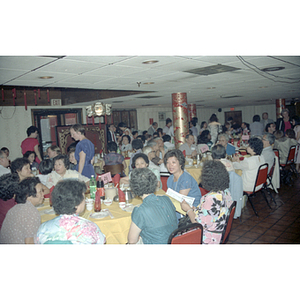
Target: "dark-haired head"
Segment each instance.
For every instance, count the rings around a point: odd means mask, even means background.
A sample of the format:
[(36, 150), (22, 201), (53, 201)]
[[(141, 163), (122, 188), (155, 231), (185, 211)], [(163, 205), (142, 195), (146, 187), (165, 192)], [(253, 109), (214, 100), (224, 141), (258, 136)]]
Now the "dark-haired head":
[(70, 128), (70, 131), (72, 128), (75, 132), (79, 132), (83, 135), (85, 135), (85, 129), (83, 125), (77, 123), (77, 124), (72, 125)]
[(42, 160), (38, 167), (41, 174), (45, 175), (51, 173), (53, 169), (53, 161), (50, 159), (44, 159), (46, 160)]
[(30, 165), (30, 163), (28, 159), (26, 158), (18, 158), (13, 161), (12, 160), (11, 167), (11, 172), (13, 173), (17, 173), (17, 171), (21, 172), (23, 167), (26, 165)]
[(149, 164), (149, 160), (147, 155), (143, 153), (138, 153), (134, 155), (132, 161), (132, 168), (135, 168), (136, 161), (138, 158), (142, 158), (146, 163), (148, 166)]
[(26, 151), (23, 156), (23, 157), (28, 159), (31, 154), (34, 154), (34, 160), (36, 157), (36, 153), (33, 151)]
[(28, 126), (26, 133), (27, 131), (27, 136), (29, 136), (34, 133), (37, 132), (39, 132), (38, 128), (35, 126), (30, 126), (29, 128)]
[(199, 136), (198, 134), (197, 140), (197, 144), (207, 144), (210, 140), (210, 134), (209, 130), (203, 130)]
[(225, 167), (220, 161), (214, 160), (209, 160), (211, 161), (206, 161), (203, 165), (201, 176), (201, 183), (204, 189), (215, 192), (222, 191), (223, 191), (228, 188), (229, 188), (229, 174)]
[(122, 138), (121, 142), (122, 141), (123, 142), (124, 137), (127, 137), (129, 144), (131, 141), (131, 139), (129, 135), (123, 135)]
[(36, 188), (37, 184), (41, 183), (38, 177), (30, 177), (26, 178), (19, 183), (18, 188), (16, 195), (16, 202), (19, 203), (26, 203), (27, 198), (31, 196), (34, 197), (36, 197), (36, 192), (37, 194)]
[(19, 180), (20, 180), (18, 175), (14, 173), (15, 174), (9, 174), (11, 173), (3, 175), (0, 178), (0, 199), (3, 199), (1, 200), (6, 201), (13, 198), (17, 191), (18, 187)]
[(261, 139), (257, 137), (253, 137), (249, 139), (249, 147), (254, 151), (255, 155), (261, 155), (263, 148), (263, 143)]
[(155, 192), (157, 185), (157, 178), (156, 176), (150, 169), (146, 168), (141, 168), (137, 169), (137, 168), (131, 172), (130, 185), (131, 189), (135, 195), (140, 196), (142, 196), (146, 194), (151, 194)]
[(134, 139), (132, 142), (132, 147), (134, 150), (143, 149), (143, 143), (141, 139)]
[(164, 162), (165, 166), (167, 166), (167, 162), (170, 157), (174, 157), (178, 160), (179, 164), (180, 165), (182, 170), (184, 170), (185, 162), (185, 158), (181, 150), (177, 149), (172, 149), (174, 150), (170, 150), (165, 154), (164, 158)]
[(62, 160), (62, 162), (63, 162), (66, 169), (68, 170), (70, 165), (69, 158), (67, 155), (63, 155), (61, 154), (53, 158), (53, 166), (54, 166), (56, 161), (58, 160)]
[(165, 142), (170, 142), (171, 140), (171, 136), (167, 134), (162, 137), (164, 143)]
[(84, 200), (84, 194), (86, 190), (86, 186), (84, 182), (72, 179), (67, 179), (57, 183), (52, 192), (51, 197), (52, 202), (54, 211), (58, 214), (64, 214), (71, 215), (76, 213), (77, 208)]
[(226, 150), (224, 146), (220, 144), (215, 144), (217, 145), (213, 146), (211, 150), (212, 154), (212, 158), (215, 159), (219, 159), (226, 158)]
[(212, 114), (209, 120), (209, 122), (218, 122), (218, 118), (217, 118), (216, 114)]
[(116, 143), (114, 142), (108, 142), (107, 147), (108, 152), (117, 152), (117, 147), (118, 147)]
[(285, 133), (286, 136), (291, 139), (296, 139), (295, 131), (292, 129), (287, 129)]
[(253, 122), (260, 122), (260, 116), (258, 115), (254, 115), (253, 118)]

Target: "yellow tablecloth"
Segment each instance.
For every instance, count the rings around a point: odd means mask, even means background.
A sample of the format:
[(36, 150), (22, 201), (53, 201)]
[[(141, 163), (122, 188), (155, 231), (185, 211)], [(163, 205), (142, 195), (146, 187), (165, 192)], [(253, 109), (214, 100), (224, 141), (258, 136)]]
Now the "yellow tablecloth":
[[(115, 218), (111, 218), (110, 216), (100, 219), (93, 219), (90, 215), (95, 212), (93, 210), (91, 211), (85, 210), (81, 216), (97, 224), (101, 231), (106, 237), (106, 244), (127, 244), (127, 238), (131, 222), (131, 213), (124, 211), (120, 208), (118, 202), (114, 202), (109, 206), (102, 204), (101, 207), (103, 209), (108, 209)], [(49, 199), (45, 199), (42, 207), (37, 208), (41, 214), (41, 221), (42, 223), (52, 219), (58, 215), (52, 214), (45, 214), (44, 211), (51, 209), (49, 203)], [(173, 203), (177, 211), (183, 214), (186, 214), (181, 209), (180, 204), (178, 201), (170, 197), (169, 197)], [(142, 204), (142, 198), (137, 197), (132, 200), (131, 205), (136, 206)], [(154, 193), (160, 195), (165, 195), (166, 193), (161, 189)]]

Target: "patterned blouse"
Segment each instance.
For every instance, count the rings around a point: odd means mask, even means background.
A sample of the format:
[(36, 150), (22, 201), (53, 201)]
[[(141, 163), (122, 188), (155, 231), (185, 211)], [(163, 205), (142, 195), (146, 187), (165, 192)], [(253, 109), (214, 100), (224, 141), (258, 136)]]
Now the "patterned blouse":
[(203, 244), (220, 244), (223, 231), (225, 228), (226, 223), (226, 219), (229, 213), (229, 209), (232, 203), (233, 203), (231, 195), (228, 189), (224, 191), (216, 192), (211, 192), (205, 195), (201, 198), (200, 203), (197, 207), (195, 211), (195, 218), (197, 222), (203, 224)]
[(42, 224), (39, 228), (37, 234), (37, 243), (42, 244), (53, 241), (59, 242), (63, 241), (67, 242), (71, 242), (73, 244), (104, 244), (106, 241), (105, 235), (101, 232), (98, 226), (94, 223), (79, 216), (74, 214), (75, 215), (61, 215)]

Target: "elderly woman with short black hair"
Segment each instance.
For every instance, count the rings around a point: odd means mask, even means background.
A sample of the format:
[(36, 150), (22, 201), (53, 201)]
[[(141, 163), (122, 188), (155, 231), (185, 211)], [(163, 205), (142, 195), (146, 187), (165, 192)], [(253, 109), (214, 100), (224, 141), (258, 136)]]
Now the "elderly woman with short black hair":
[(37, 210), (35, 206), (39, 205), (43, 202), (44, 196), (43, 187), (38, 178), (34, 177), (30, 178), (26, 178), (19, 183), (16, 193), (16, 201), (17, 205), (13, 206), (7, 213), (1, 228), (0, 235), (0, 244), (34, 244), (37, 231), (41, 223), (41, 219), (39, 211)]
[(229, 175), (224, 165), (219, 161), (212, 160), (214, 161), (206, 161), (203, 166), (201, 177), (201, 183), (204, 189), (211, 191), (203, 196), (202, 197), (200, 203), (195, 209), (191, 208), (187, 202), (183, 201), (181, 205), (182, 210), (186, 211), (192, 223), (200, 222), (203, 226), (203, 244), (220, 244), (223, 232), (225, 228), (227, 217), (229, 213), (229, 209), (233, 201), (230, 193), (228, 189), (229, 187)]
[(265, 158), (261, 155), (263, 148), (263, 143), (261, 139), (256, 137), (249, 138), (249, 144), (246, 150), (250, 157), (245, 157), (241, 162), (238, 156), (233, 156), (233, 165), (235, 169), (242, 169), (243, 191), (253, 191), (258, 170), (260, 166), (265, 163)]
[(169, 236), (177, 227), (176, 212), (175, 207), (168, 196), (156, 196), (154, 193), (157, 186), (157, 179), (154, 173), (150, 170), (146, 168), (141, 168), (132, 170), (130, 184), (131, 189), (135, 195), (139, 196), (143, 199), (143, 203), (139, 207), (135, 207), (131, 215), (132, 221), (128, 235), (128, 244), (135, 244), (139, 241), (139, 237), (141, 237), (144, 244), (167, 244)]
[(89, 186), (89, 178), (85, 176), (74, 170), (70, 170), (69, 167), (69, 159), (67, 155), (59, 155), (55, 157), (54, 156), (53, 161), (54, 169), (48, 176), (46, 185), (49, 189), (56, 185), (58, 181), (69, 178), (76, 179), (80, 181), (82, 181), (86, 183), (87, 187)]
[(185, 165), (185, 158), (182, 152), (178, 149), (174, 149), (167, 152), (164, 158), (164, 163), (166, 167), (171, 174), (167, 181), (167, 187), (172, 189), (177, 192), (183, 195), (195, 198), (193, 205), (196, 206), (199, 204), (201, 196), (200, 190), (196, 180), (184, 169)]
[(59, 216), (42, 224), (39, 228), (37, 234), (37, 243), (42, 244), (48, 243), (57, 244), (65, 243), (74, 244), (104, 244), (106, 240), (104, 235), (96, 224), (79, 216), (79, 215), (83, 213), (85, 209), (85, 195), (86, 187), (83, 182), (74, 183), (73, 179), (67, 179), (57, 183), (52, 193), (52, 202), (55, 213), (59, 215)]
[(11, 169), (11, 173), (14, 173), (19, 175), (20, 181), (26, 178), (35, 176), (31, 173), (30, 165), (30, 161), (27, 159), (29, 158), (18, 158), (13, 161), (12, 160)]

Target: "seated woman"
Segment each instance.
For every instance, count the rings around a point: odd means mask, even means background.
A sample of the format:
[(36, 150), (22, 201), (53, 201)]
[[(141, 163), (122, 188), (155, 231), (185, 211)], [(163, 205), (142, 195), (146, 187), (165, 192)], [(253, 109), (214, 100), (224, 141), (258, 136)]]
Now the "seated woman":
[(0, 177), (0, 229), (7, 213), (16, 203), (15, 200), (15, 195), (17, 191), (19, 180), (20, 182), (19, 176), (16, 174), (9, 174), (11, 173), (3, 175)]
[(105, 236), (96, 224), (86, 219), (78, 216), (83, 213), (85, 209), (85, 195), (86, 187), (84, 183), (79, 181), (75, 185), (73, 179), (68, 179), (58, 182), (53, 190), (52, 195), (52, 202), (54, 210), (59, 216), (42, 224), (38, 229), (37, 234), (37, 243), (40, 244), (50, 243), (57, 244), (63, 243), (78, 244), (104, 244), (106, 241)]
[(201, 134), (197, 136), (197, 152), (199, 153), (203, 153), (210, 150), (212, 145), (211, 139), (211, 135), (209, 131), (210, 130), (203, 130)]
[[(131, 244), (141, 243), (148, 244), (166, 244), (171, 233), (177, 228), (176, 211), (174, 206), (170, 199), (166, 196), (158, 196), (154, 195), (157, 185), (157, 178), (152, 171), (147, 168), (137, 168), (132, 171), (131, 176), (130, 185), (131, 189), (135, 195), (139, 196), (143, 199), (143, 203), (139, 207), (135, 207), (131, 216), (132, 221), (128, 235), (128, 243)], [(143, 239), (139, 242), (139, 235)]]
[(37, 210), (35, 206), (39, 205), (43, 202), (44, 196), (42, 184), (41, 184), (39, 178), (34, 177), (30, 178), (26, 178), (19, 183), (18, 189), (16, 195), (16, 201), (17, 205), (13, 206), (7, 213), (0, 232), (0, 244), (33, 244), (35, 240), (36, 234), (41, 223), (41, 219), (39, 211)]
[(127, 151), (131, 151), (132, 150), (131, 139), (129, 135), (123, 135), (121, 140), (121, 144), (120, 148), (121, 152)]
[(243, 191), (253, 191), (257, 175), (258, 169), (261, 165), (265, 163), (265, 158), (261, 155), (263, 148), (263, 144), (262, 140), (256, 137), (253, 137), (249, 139), (247, 150), (247, 153), (251, 155), (251, 157), (246, 157), (241, 162), (236, 154), (233, 158), (233, 165), (235, 169), (242, 169)]
[(279, 130), (275, 131), (274, 134), (276, 139), (274, 143), (274, 149), (278, 149), (279, 150), (279, 154), (280, 164), (284, 164), (286, 163), (289, 152), (290, 147), (294, 145), (297, 145), (297, 141), (295, 139), (295, 132), (292, 130), (294, 129), (289, 129), (286, 131), (286, 135), (285, 137), (283, 131)]
[(132, 143), (132, 147), (133, 153), (131, 154), (129, 167), (129, 171), (132, 171), (132, 164), (134, 156), (139, 153), (142, 153), (142, 150), (144, 146), (143, 147), (143, 143), (142, 140), (137, 138), (138, 139), (133, 140)]
[(39, 171), (41, 174), (36, 175), (40, 180), (42, 184), (46, 185), (48, 177), (48, 176), (53, 170), (53, 160), (49, 159), (45, 159), (44, 161), (43, 159), (39, 165)]
[[(123, 164), (124, 170), (127, 168), (125, 161), (124, 156), (118, 153), (117, 152), (117, 144), (114, 142), (108, 142), (107, 146), (108, 154), (106, 154), (103, 158), (102, 165), (100, 166), (101, 170), (105, 165), (112, 165)], [(124, 174), (123, 174), (124, 176), (126, 175)]]
[(167, 152), (164, 158), (164, 163), (168, 170), (171, 174), (167, 181), (167, 187), (172, 189), (177, 192), (184, 195), (195, 198), (193, 205), (196, 206), (200, 203), (201, 193), (196, 180), (187, 172), (184, 170), (185, 164), (185, 158), (182, 152), (178, 149), (174, 149)]
[(229, 136), (225, 133), (221, 133), (218, 135), (218, 139), (217, 144), (220, 144), (225, 147), (226, 153), (227, 155), (231, 155), (235, 154), (236, 149), (234, 148), (236, 147), (229, 143), (228, 144), (229, 140)]
[[(138, 153), (134, 156), (132, 164), (132, 169), (139, 168), (147, 168), (151, 170), (155, 175), (157, 178), (157, 185), (160, 189), (162, 186), (159, 170), (157, 168), (153, 168), (149, 167), (149, 160), (147, 155), (143, 153)], [(131, 172), (130, 171), (129, 175), (120, 179), (120, 183), (127, 184), (129, 184), (131, 176)]]
[(39, 164), (35, 161), (36, 157), (36, 153), (33, 151), (26, 151), (23, 156), (23, 157), (28, 159), (30, 163), (30, 169), (32, 170), (34, 168), (38, 169)]
[[(35, 176), (31, 173), (30, 164), (29, 160), (26, 158), (18, 158), (14, 160), (11, 165), (11, 170), (12, 174), (17, 174), (19, 177), (20, 181), (21, 181), (29, 177), (33, 177)], [(44, 193), (47, 194), (50, 192), (49, 188), (45, 185), (41, 183), (43, 188)]]
[(71, 148), (68, 153), (68, 157), (70, 162), (70, 166), (69, 169), (72, 170), (76, 170), (77, 160), (75, 158), (75, 148)]
[(229, 209), (233, 201), (230, 193), (228, 189), (229, 187), (229, 175), (224, 165), (219, 161), (212, 160), (214, 161), (205, 161), (202, 171), (201, 178), (201, 183), (204, 189), (211, 191), (203, 196), (202, 197), (200, 203), (195, 209), (191, 208), (185, 200), (181, 204), (182, 210), (186, 211), (192, 223), (201, 223), (203, 227), (203, 244), (220, 244), (222, 235), (226, 225), (226, 220), (229, 213)]
[(54, 165), (54, 169), (48, 176), (46, 185), (49, 189), (57, 184), (60, 180), (69, 178), (74, 179), (85, 182), (86, 186), (89, 187), (89, 178), (84, 176), (78, 172), (74, 170), (69, 170), (69, 160), (67, 155), (59, 155), (55, 157), (54, 157), (53, 161)]

